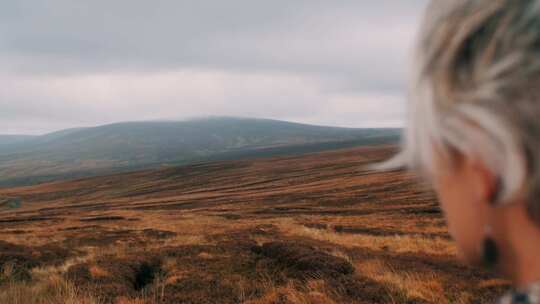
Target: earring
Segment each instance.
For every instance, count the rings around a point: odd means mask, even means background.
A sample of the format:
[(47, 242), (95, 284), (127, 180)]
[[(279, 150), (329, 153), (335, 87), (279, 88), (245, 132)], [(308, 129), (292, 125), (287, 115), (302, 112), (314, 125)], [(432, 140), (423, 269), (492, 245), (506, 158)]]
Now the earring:
[[(488, 223), (485, 227), (485, 234), (486, 236), (483, 241), (481, 250), (482, 254), (482, 260), (484, 264), (488, 269), (494, 269), (498, 263), (499, 257), (499, 250), (495, 241), (492, 237), (492, 227)], [(489, 202), (492, 207), (496, 207), (499, 202), (502, 192), (503, 184), (501, 178), (497, 178), (495, 181), (495, 185), (494, 190), (489, 199)]]
[(492, 232), (491, 226), (487, 225), (486, 228), (486, 236), (483, 241), (482, 248), (482, 259), (485, 266), (490, 269), (494, 269), (498, 263), (499, 255), (499, 251), (496, 243), (491, 236)]

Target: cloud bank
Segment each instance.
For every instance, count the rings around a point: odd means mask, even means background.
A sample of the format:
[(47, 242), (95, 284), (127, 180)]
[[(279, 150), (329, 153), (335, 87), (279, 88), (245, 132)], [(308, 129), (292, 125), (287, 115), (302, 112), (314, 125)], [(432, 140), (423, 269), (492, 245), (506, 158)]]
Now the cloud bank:
[(318, 124), (357, 127), (393, 127), (401, 125), (404, 117), (406, 72), (410, 51), (426, 1), (320, 1), (294, 0), (259, 1), (247, 0), (213, 1), (163, 1), (121, 0), (112, 1), (23, 0), (0, 3), (0, 82), (0, 133), (28, 133), (37, 134), (70, 127), (95, 125), (130, 120), (178, 119), (186, 117), (213, 115), (263, 117)]

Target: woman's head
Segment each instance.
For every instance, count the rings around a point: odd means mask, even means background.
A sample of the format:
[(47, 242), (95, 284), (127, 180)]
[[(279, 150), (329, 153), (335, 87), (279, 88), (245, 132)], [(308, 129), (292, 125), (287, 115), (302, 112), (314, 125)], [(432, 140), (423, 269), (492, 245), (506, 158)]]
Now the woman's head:
[(540, 0), (437, 0), (430, 4), (418, 41), (412, 78), (408, 125), (404, 138), (404, 148), (399, 158), (409, 166), (423, 172), (434, 185), (448, 219), (451, 232), (471, 260), (486, 227), (499, 224), (495, 219), (508, 222), (492, 209), (502, 209), (506, 206), (518, 206), (524, 210), (528, 219), (540, 228)]

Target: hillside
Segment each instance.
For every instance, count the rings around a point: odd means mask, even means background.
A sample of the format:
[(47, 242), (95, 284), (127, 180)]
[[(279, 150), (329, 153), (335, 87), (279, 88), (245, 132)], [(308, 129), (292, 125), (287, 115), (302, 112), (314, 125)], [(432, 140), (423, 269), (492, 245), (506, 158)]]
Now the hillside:
[(5, 148), (8, 146), (14, 145), (15, 144), (19, 144), (28, 140), (32, 140), (36, 136), (24, 135), (0, 135), (0, 148)]
[(249, 157), (293, 154), (356, 146), (366, 144), (395, 142), (398, 137), (398, 129), (354, 129), (317, 126), (263, 119), (222, 118), (208, 118), (184, 121), (136, 122), (121, 123), (89, 128), (70, 129), (35, 137), (0, 137), (0, 186), (24, 185), (58, 179), (73, 178), (153, 167), (162, 165), (181, 164), (213, 160), (236, 159)]
[(456, 260), (456, 249), (448, 234), (443, 216), (432, 193), (424, 191), (412, 175), (402, 171), (386, 172), (364, 171), (365, 165), (388, 158), (397, 149), (390, 147), (362, 147), (304, 155), (198, 164), (97, 177), (11, 189), (0, 189), (0, 268), (9, 265), (12, 272), (0, 272), (0, 303), (28, 303), (25, 297), (59, 297), (58, 303), (69, 297), (83, 303), (169, 304), (184, 303), (258, 304), (345, 303), (357, 304), (372, 303), (490, 303), (507, 288), (507, 283), (484, 271), (463, 265)]

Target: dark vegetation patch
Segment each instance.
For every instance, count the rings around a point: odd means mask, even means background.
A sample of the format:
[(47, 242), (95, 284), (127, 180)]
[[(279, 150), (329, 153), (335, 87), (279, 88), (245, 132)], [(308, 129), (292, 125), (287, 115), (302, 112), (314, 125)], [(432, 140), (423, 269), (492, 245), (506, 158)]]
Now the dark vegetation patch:
[(334, 256), (310, 244), (306, 244), (299, 241), (278, 241), (265, 243), (261, 246), (253, 247), (252, 251), (263, 257), (258, 263), (265, 265), (269, 269), (280, 269), (287, 277), (299, 280), (301, 286), (305, 284), (309, 279), (323, 279), (326, 283), (330, 291), (329, 295), (332, 295), (338, 303), (355, 303), (359, 300), (363, 303), (390, 303), (396, 296), (391, 290), (377, 282), (364, 276), (360, 273), (356, 273), (354, 267), (350, 262), (343, 258)]
[(287, 212), (304, 211), (309, 211), (313, 208), (305, 207), (276, 207), (271, 209), (281, 212)]
[(94, 292), (108, 303), (114, 303), (121, 297), (131, 298), (139, 296), (143, 293), (148, 294), (166, 288), (159, 302), (164, 304), (189, 303), (212, 303), (235, 304), (241, 302), (241, 295), (245, 293), (249, 297), (261, 297), (265, 291), (263, 281), (267, 277), (262, 275), (261, 265), (257, 266), (257, 257), (250, 250), (257, 243), (244, 239), (235, 242), (232, 238), (219, 242), (215, 245), (185, 245), (162, 247), (158, 249), (145, 251), (136, 247), (129, 255), (122, 257), (114, 255), (101, 256), (94, 260), (70, 267), (66, 274), (66, 278), (85, 289)]
[(375, 236), (403, 236), (407, 235), (412, 236), (417, 235), (425, 237), (434, 238), (439, 238), (450, 239), (449, 233), (434, 233), (436, 232), (418, 233), (410, 232), (398, 230), (385, 229), (377, 228), (365, 227), (351, 226), (335, 225), (333, 228), (334, 231), (339, 233), (358, 234), (365, 234)]
[(308, 209), (304, 208), (300, 209), (285, 209), (277, 210), (273, 208), (271, 209), (266, 209), (262, 208), (253, 212), (254, 215), (267, 215), (276, 216), (280, 215), (285, 216), (298, 216), (302, 215), (311, 216), (347, 216), (345, 217), (359, 216), (373, 214), (380, 214), (385, 212), (390, 213), (386, 210), (382, 209), (371, 210), (349, 209), (332, 209), (328, 208), (324, 209)]
[(177, 235), (177, 233), (169, 231), (160, 230), (154, 229), (143, 229), (142, 232), (144, 236), (155, 239), (165, 239), (173, 237)]
[[(69, 212), (73, 210), (82, 211), (103, 211), (111, 209), (111, 205), (107, 203), (84, 203), (82, 204), (75, 204), (66, 206), (52, 207), (47, 207), (37, 210), (42, 213), (56, 212), (58, 211), (65, 212)], [(59, 199), (65, 197), (73, 197), (78, 195), (71, 195), (59, 194), (57, 198), (48, 198), (46, 193), (44, 198), (42, 193), (38, 194), (40, 195), (36, 195), (35, 199), (37, 200), (52, 199), (50, 200)]]
[[(2, 273), (7, 272), (9, 267), (11, 274), (10, 279), (17, 280), (29, 280), (31, 277), (29, 270), (34, 267), (38, 266), (40, 264), (33, 258), (31, 250), (24, 246), (8, 243), (9, 242), (0, 241), (0, 270)], [(4, 279), (8, 279), (0, 276), (0, 284)]]
[(290, 242), (270, 242), (264, 244), (260, 247), (253, 247), (254, 252), (259, 253), (271, 259), (275, 260), (281, 265), (296, 272), (301, 277), (315, 277), (321, 274), (333, 276), (346, 275), (354, 273), (354, 266), (346, 260), (342, 258), (333, 256), (323, 251), (317, 249), (311, 246)]
[(408, 214), (421, 215), (425, 216), (428, 215), (437, 215), (437, 216), (442, 214), (442, 211), (439, 206), (433, 205), (431, 206), (420, 206), (414, 207), (400, 208), (399, 212)]
[(304, 224), (305, 227), (315, 229), (324, 230), (328, 229), (328, 224), (318, 223), (308, 223)]
[(63, 263), (68, 258), (79, 253), (56, 244), (48, 244), (40, 246), (32, 247), (14, 244), (0, 240), (0, 270), (5, 270), (8, 266), (12, 273), (9, 279), (20, 280), (28, 280), (31, 278), (30, 271), (33, 268), (40, 266), (57, 266)]
[[(297, 280), (299, 285), (305, 285), (305, 276), (296, 276), (292, 273), (298, 273), (297, 269), (288, 269), (271, 258), (262, 255), (257, 248), (261, 248), (252, 238), (251, 229), (245, 230), (228, 231), (211, 239), (213, 245), (185, 245), (160, 248), (159, 253), (169, 261), (173, 260), (175, 264), (173, 268), (178, 270), (181, 275), (176, 276), (173, 270), (166, 275), (167, 285), (163, 303), (214, 303), (233, 304), (240, 303), (248, 299), (255, 299), (260, 298), (266, 294), (269, 286), (284, 286), (291, 280)], [(271, 233), (276, 227), (270, 224), (252, 228)]]
[(102, 221), (110, 221), (125, 220), (126, 218), (122, 216), (99, 216), (95, 217), (90, 217), (78, 219), (82, 222)]
[(179, 279), (179, 280), (167, 287), (168, 293), (165, 295), (163, 303), (193, 303), (208, 304), (212, 303), (233, 304), (240, 303), (240, 294), (239, 285), (234, 281), (238, 277), (232, 276), (228, 278), (224, 277), (210, 276), (210, 277), (199, 274), (193, 274), (188, 277)]
[(30, 233), (32, 232), (31, 230), (27, 230), (15, 229), (11, 230), (10, 228), (10, 230), (6, 230), (0, 231), (0, 234), (13, 234), (18, 235)]
[[(311, 279), (324, 280), (332, 292), (326, 296), (333, 298), (339, 303), (364, 303), (365, 298), (370, 300), (365, 303), (389, 303), (391, 292), (378, 283), (355, 274), (353, 266), (345, 259), (333, 256), (310, 245), (287, 242), (269, 242), (261, 246), (251, 239), (249, 229), (225, 234), (215, 239), (217, 245), (200, 245), (163, 248), (160, 252), (170, 258), (174, 258), (187, 275), (172, 281), (165, 287), (167, 291), (163, 303), (212, 303), (235, 304), (245, 300), (261, 298), (270, 291), (267, 286), (281, 287), (291, 283), (299, 290), (309, 293), (306, 284)], [(273, 225), (263, 225), (263, 229), (273, 229)], [(284, 297), (279, 303), (288, 303)]]
[(0, 240), (0, 264), (8, 262), (14, 262), (18, 265), (30, 268), (38, 266), (60, 265), (62, 263), (69, 257), (75, 254), (76, 252), (54, 243), (32, 247), (14, 244)]
[(213, 204), (209, 203), (199, 202), (186, 202), (186, 203), (164, 204), (149, 204), (131, 208), (129, 209), (136, 210), (189, 210), (209, 207)]
[(243, 216), (239, 214), (231, 213), (223, 213), (225, 214), (221, 214), (217, 215), (220, 216), (226, 219), (231, 220), (238, 220), (243, 218)]
[[(348, 275), (350, 276), (342, 276), (332, 277), (326, 280), (327, 283), (330, 289), (338, 291), (339, 303), (351, 303), (360, 300), (360, 303), (364, 303), (383, 304), (392, 303), (400, 296), (393, 293), (395, 292), (380, 284), (380, 283), (366, 277), (360, 275), (356, 276)], [(415, 300), (408, 303), (421, 304), (426, 303), (423, 301), (417, 301)]]
[[(266, 279), (266, 269), (257, 263), (256, 257), (249, 249), (257, 244), (248, 240), (235, 241), (231, 239), (218, 241), (216, 245), (187, 245), (162, 248), (159, 252), (166, 257), (175, 261), (174, 268), (182, 274), (175, 277), (175, 273), (168, 274), (168, 283), (163, 303), (214, 303), (233, 304), (240, 303), (244, 294), (247, 298), (263, 296), (265, 290), (261, 280)], [(269, 276), (273, 279), (277, 276)]]
[(271, 224), (262, 224), (251, 228), (246, 229), (244, 233), (248, 233), (251, 236), (269, 236), (267, 237), (275, 236), (273, 237), (278, 236), (279, 230), (275, 225)]
[(44, 221), (55, 220), (55, 221), (59, 220), (59, 219), (51, 217), (37, 216), (29, 216), (27, 217), (16, 217), (6, 218), (0, 219), (0, 223), (10, 223), (8, 224), (17, 223), (36, 222), (40, 221)]
[(200, 254), (204, 252), (214, 254), (221, 254), (225, 252), (224, 248), (220, 248), (215, 246), (209, 245), (181, 245), (179, 246), (175, 246), (163, 247), (160, 251), (163, 256), (176, 258), (184, 260), (195, 258)]
[(136, 230), (125, 229), (123, 230), (119, 229), (115, 230), (107, 230), (96, 228), (82, 232), (75, 230), (70, 233), (63, 242), (68, 248), (75, 248), (83, 246), (110, 246), (118, 241), (129, 242), (127, 243), (143, 242)]
[(89, 225), (87, 226), (72, 226), (60, 229), (60, 230), (65, 231), (75, 231), (86, 230), (90, 230), (103, 229), (103, 227), (98, 225)]
[(117, 256), (111, 255), (102, 256), (90, 263), (84, 263), (71, 266), (68, 270), (65, 275), (70, 281), (74, 282), (77, 286), (81, 286), (96, 293), (108, 303), (113, 301), (119, 296), (135, 297), (144, 289), (151, 286), (155, 279), (162, 274), (161, 262), (160, 258), (148, 253), (139, 253), (136, 255), (132, 255), (121, 258)]

